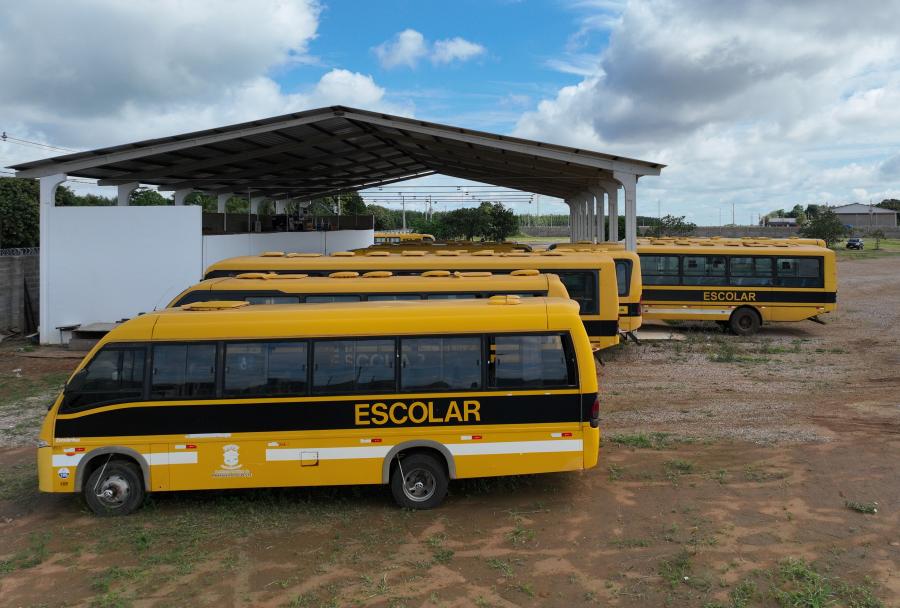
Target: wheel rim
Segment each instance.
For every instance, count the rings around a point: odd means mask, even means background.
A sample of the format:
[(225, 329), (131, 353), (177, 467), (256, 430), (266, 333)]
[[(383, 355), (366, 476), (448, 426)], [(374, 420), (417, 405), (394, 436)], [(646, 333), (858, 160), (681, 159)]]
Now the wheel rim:
[(752, 325), (752, 320), (749, 315), (745, 315), (740, 317), (738, 321), (739, 326), (743, 329), (749, 329)]
[(405, 472), (403, 487), (404, 495), (410, 500), (416, 502), (423, 502), (428, 500), (435, 494), (437, 483), (435, 476), (429, 471), (423, 468), (417, 468)]
[(108, 509), (117, 509), (122, 507), (127, 501), (131, 492), (130, 485), (126, 479), (116, 473), (104, 478), (96, 492), (96, 497), (101, 504)]

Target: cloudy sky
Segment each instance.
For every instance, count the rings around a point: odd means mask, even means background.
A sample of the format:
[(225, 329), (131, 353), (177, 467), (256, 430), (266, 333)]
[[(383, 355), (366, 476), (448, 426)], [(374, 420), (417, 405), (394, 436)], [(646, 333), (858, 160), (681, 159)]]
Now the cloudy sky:
[[(0, 7), (0, 129), (12, 137), (77, 151), (338, 103), (620, 154), (668, 164), (661, 177), (641, 180), (638, 193), (639, 214), (656, 215), (658, 200), (663, 213), (683, 214), (699, 224), (714, 224), (735, 205), (738, 223), (748, 223), (753, 214), (799, 203), (879, 200), (900, 194), (900, 0), (858, 1), (816, 0), (732, 2), (717, 0), (558, 0), (460, 0), (456, 2), (264, 0), (78, 0), (30, 0)], [(55, 150), (0, 141), (0, 166), (55, 154)], [(431, 183), (456, 184), (459, 180), (432, 178)]]

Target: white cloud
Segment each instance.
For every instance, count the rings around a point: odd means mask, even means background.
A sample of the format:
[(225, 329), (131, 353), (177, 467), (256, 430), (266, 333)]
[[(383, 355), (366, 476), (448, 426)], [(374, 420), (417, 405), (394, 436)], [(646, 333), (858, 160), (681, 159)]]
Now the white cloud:
[[(604, 24), (612, 27), (608, 47), (595, 54), (596, 67), (582, 57), (578, 65), (587, 67), (579, 84), (564, 87), (519, 119), (515, 134), (668, 163), (662, 177), (642, 180), (644, 204), (658, 196), (672, 212), (692, 212), (702, 221), (715, 221), (720, 204), (779, 206), (792, 202), (814, 202), (822, 192), (852, 200), (855, 188), (882, 191), (900, 183), (892, 163), (883, 159), (900, 154), (900, 75), (896, 60), (900, 41), (889, 25), (900, 17), (900, 4), (863, 1), (850, 13), (841, 1), (789, 4), (774, 0), (735, 4), (709, 0), (682, 2), (673, 0), (632, 0), (616, 19), (610, 19), (606, 3), (597, 8)], [(571, 59), (562, 58), (554, 64), (571, 73)]]
[(400, 66), (404, 66), (412, 68), (429, 52), (423, 34), (410, 28), (398, 33), (394, 38), (379, 45), (373, 49), (382, 66), (389, 69)]
[(454, 61), (467, 61), (486, 52), (485, 47), (479, 44), (471, 42), (460, 37), (455, 37), (450, 39), (439, 40), (434, 43), (434, 47), (432, 55), (432, 61), (436, 63), (450, 63)]
[(398, 33), (391, 39), (380, 44), (372, 49), (379, 60), (381, 66), (387, 69), (403, 66), (410, 68), (415, 68), (419, 62), (426, 57), (436, 64), (446, 64), (454, 62), (465, 62), (486, 53), (486, 48), (480, 44), (472, 42), (460, 37), (455, 37), (435, 41), (431, 46), (420, 32), (408, 28)]
[[(0, 21), (0, 73), (4, 74), (4, 84), (0, 89), (0, 115), (4, 120), (3, 128), (17, 137), (78, 149), (86, 149), (195, 130), (335, 104), (343, 104), (410, 115), (413, 106), (388, 102), (386, 91), (368, 75), (341, 69), (331, 69), (315, 82), (291, 92), (283, 89), (269, 74), (299, 61), (310, 62), (309, 47), (318, 27), (319, 5), (312, 0), (243, 2), (211, 0), (166, 0), (122, 3), (115, 0), (89, 0), (77, 3), (55, 3), (48, 0), (14, 4)], [(0, 144), (0, 166), (51, 155), (57, 152)]]

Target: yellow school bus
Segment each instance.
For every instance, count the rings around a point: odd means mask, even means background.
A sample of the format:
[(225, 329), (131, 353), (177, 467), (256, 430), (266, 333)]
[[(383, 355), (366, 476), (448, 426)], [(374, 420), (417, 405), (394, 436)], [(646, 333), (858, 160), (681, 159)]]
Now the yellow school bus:
[(547, 250), (563, 254), (578, 253), (598, 253), (607, 255), (614, 260), (616, 274), (619, 303), (619, 330), (625, 335), (635, 338), (634, 333), (642, 324), (642, 309), (641, 305), (642, 289), (642, 280), (637, 253), (625, 250), (624, 245), (617, 243), (600, 243), (578, 242), (576, 243), (565, 243), (551, 244)]
[(377, 244), (404, 243), (427, 242), (435, 242), (434, 235), (423, 233), (386, 232), (374, 232), (374, 242)]
[(810, 244), (800, 244), (786, 240), (753, 241), (749, 240), (699, 240), (677, 239), (653, 240), (647, 239), (638, 244), (643, 284), (643, 317), (650, 319), (715, 321), (739, 335), (754, 334), (763, 323), (808, 320), (820, 321), (818, 316), (835, 310), (837, 286), (835, 255), (832, 250)]
[(432, 508), (443, 500), (450, 479), (579, 470), (596, 466), (599, 447), (597, 377), (590, 346), (574, 301), (561, 299), (496, 296), (487, 300), (250, 306), (247, 302), (199, 302), (136, 317), (111, 330), (82, 361), (41, 424), (38, 452), (39, 487), (43, 492), (81, 493), (92, 510), (99, 515), (127, 514), (141, 505), (147, 493), (186, 490), (388, 483), (398, 504), (410, 508)]
[(174, 298), (167, 307), (173, 307), (200, 301), (219, 300), (247, 301), (252, 304), (284, 304), (439, 299), (467, 299), (488, 298), (495, 295), (516, 295), (522, 297), (545, 297), (570, 298), (565, 287), (556, 275), (539, 273), (536, 269), (524, 269), (505, 274), (472, 271), (466, 272), (451, 272), (444, 270), (431, 270), (418, 275), (393, 276), (390, 271), (376, 271), (362, 274), (350, 271), (337, 272), (325, 277), (314, 277), (304, 274), (246, 273), (231, 277), (208, 279), (190, 287)]
[(396, 275), (420, 274), (430, 270), (444, 270), (452, 272), (482, 271), (503, 274), (522, 269), (533, 269), (558, 275), (572, 299), (579, 303), (584, 324), (594, 346), (599, 350), (618, 344), (619, 303), (614, 262), (609, 256), (592, 253), (578, 255), (555, 252), (497, 252), (486, 250), (464, 253), (446, 250), (434, 251), (408, 250), (397, 253), (367, 250), (362, 252), (340, 252), (327, 256), (303, 253), (266, 252), (259, 256), (250, 256), (225, 259), (210, 265), (205, 274), (206, 279), (252, 272), (277, 273), (302, 273), (317, 276), (324, 276), (341, 271), (354, 271), (362, 274), (374, 271), (389, 271)]
[(382, 250), (396, 252), (404, 250), (418, 250), (433, 251), (443, 249), (462, 252), (470, 252), (484, 250), (490, 250), (499, 252), (522, 251), (534, 251), (531, 245), (509, 241), (498, 242), (486, 241), (427, 241), (417, 242), (405, 241), (397, 243), (376, 243), (366, 248), (354, 249), (356, 253), (375, 250)]

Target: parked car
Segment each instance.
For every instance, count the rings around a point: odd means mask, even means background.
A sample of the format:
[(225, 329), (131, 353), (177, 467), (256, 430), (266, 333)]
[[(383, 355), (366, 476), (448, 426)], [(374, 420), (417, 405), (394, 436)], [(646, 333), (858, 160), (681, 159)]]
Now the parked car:
[(863, 239), (859, 238), (849, 238), (846, 243), (845, 247), (849, 249), (864, 250), (864, 243)]

